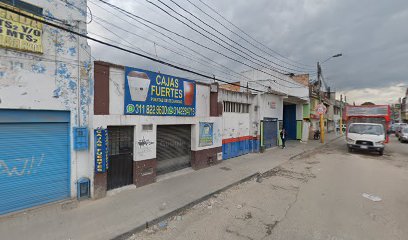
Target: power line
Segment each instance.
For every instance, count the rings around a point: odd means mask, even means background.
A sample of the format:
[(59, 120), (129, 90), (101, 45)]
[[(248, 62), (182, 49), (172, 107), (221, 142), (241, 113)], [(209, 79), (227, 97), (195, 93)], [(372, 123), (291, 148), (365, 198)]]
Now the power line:
[[(201, 61), (214, 65), (216, 65), (229, 71), (236, 74), (236, 75), (244, 78), (248, 78), (247, 77), (240, 73), (236, 72), (233, 70), (223, 65), (218, 63), (204, 55), (195, 50), (180, 42), (176, 40), (148, 25), (141, 21), (136, 18), (134, 18), (125, 14), (127, 17), (131, 18), (137, 22), (159, 34), (165, 37), (183, 47), (191, 51), (207, 60), (207, 61), (200, 59)], [(174, 46), (170, 43), (162, 38), (154, 34), (149, 33), (145, 30), (134, 24), (128, 21), (109, 11), (95, 3), (91, 1), (90, 0), (91, 3), (105, 11), (133, 26), (144, 31), (149, 34), (174, 47), (180, 51), (188, 55), (192, 56), (191, 54), (179, 48)], [(164, 46), (158, 45), (159, 46), (169, 51), (174, 51)], [(138, 36), (144, 39), (148, 39), (139, 35)], [(212, 66), (213, 69), (216, 66)], [(133, 33), (131, 33), (135, 35), (137, 34)]]
[(72, 30), (67, 28), (65, 28), (51, 22), (46, 21), (37, 17), (34, 17), (29, 15), (4, 6), (0, 4), (0, 9), (6, 10), (18, 15), (23, 16), (26, 18), (33, 20), (61, 30), (65, 31), (84, 38), (91, 40), (100, 44), (120, 50), (129, 53), (160, 63), (176, 69), (197, 75), (203, 77), (221, 82), (227, 83), (233, 85), (246, 88), (258, 92), (265, 92), (259, 90), (245, 87), (238, 84), (227, 82), (227, 81), (203, 74), (181, 67), (161, 60), (156, 59), (140, 53), (111, 44), (92, 37), (86, 35)]
[[(191, 57), (183, 55), (183, 54), (171, 49), (164, 46), (162, 46), (151, 40), (133, 32), (131, 32), (114, 24), (108, 22), (96, 16), (95, 17), (95, 23), (102, 27), (106, 30), (112, 33), (114, 33), (113, 31), (108, 29), (98, 22), (101, 21), (116, 28), (128, 33), (132, 35), (134, 35), (152, 43), (163, 48), (167, 50), (190, 60), (198, 63), (207, 67), (214, 68), (214, 66), (210, 66), (209, 64), (205, 64)], [(229, 73), (224, 70), (216, 69), (220, 72), (227, 75)], [(91, 34), (95, 35), (101, 37), (101, 36), (94, 33)], [(120, 38), (121, 37), (116, 34), (115, 35)], [(130, 45), (127, 46), (127, 47), (132, 45), (128, 42)], [(139, 49), (144, 52), (142, 49), (138, 48)], [(199, 71), (206, 72), (202, 70), (201, 70)], [(238, 75), (239, 75), (239, 73), (235, 73)], [(241, 75), (244, 77), (247, 77), (243, 75)], [(225, 75), (224, 78), (226, 78)]]
[[(290, 59), (282, 55), (276, 51), (270, 48), (257, 40), (248, 34), (243, 30), (230, 21), (224, 17), (213, 8), (201, 0), (197, 0), (199, 1), (208, 8), (219, 16), (237, 29), (251, 39), (262, 46), (266, 48), (272, 52), (283, 58), (295, 63), (308, 67), (312, 67), (314, 66), (307, 65)], [(287, 64), (291, 65), (290, 63), (284, 62)], [(280, 60), (283, 62), (285, 61)]]
[(295, 85), (302, 86), (298, 84), (281, 78), (267, 72), (261, 69), (259, 69), (239, 60), (233, 58), (218, 51), (208, 47), (198, 42), (191, 39), (171, 30), (170, 30), (151, 21), (136, 15), (117, 6), (107, 2), (104, 0), (98, 0), (106, 5), (123, 13), (129, 17), (136, 20), (136, 19), (140, 19), (148, 23), (157, 27), (173, 34), (184, 39), (194, 43), (195, 44), (209, 50), (214, 52), (231, 60), (246, 66), (250, 68), (266, 74), (273, 77), (289, 83)]
[[(292, 68), (289, 68), (266, 58), (252, 51), (239, 43), (235, 41), (218, 30), (201, 19), (184, 8), (173, 0), (170, 0), (171, 2), (187, 13), (202, 23), (216, 32), (242, 48), (243, 48), (254, 55), (267, 61), (275, 65), (285, 69), (297, 72), (299, 72), (300, 71)], [(161, 2), (163, 1), (159, 0), (157, 1)]]
[[(252, 62), (252, 63), (262, 67), (281, 74), (285, 74), (285, 72), (280, 71), (280, 70), (273, 67), (268, 67), (268, 64), (262, 61), (251, 56), (249, 58), (241, 54), (247, 54), (247, 53), (229, 43), (217, 36), (198, 25), (176, 11), (172, 8), (165, 4), (160, 0), (157, 0), (161, 3), (174, 12), (178, 15), (185, 19), (200, 29), (221, 41), (223, 43), (229, 46), (230, 47), (227, 47), (219, 42), (209, 37), (205, 34), (193, 27), (187, 23), (171, 14), (167, 11), (161, 7), (154, 3), (148, 0), (144, 0), (158, 8), (167, 14), (171, 17), (183, 24), (194, 31), (212, 42), (233, 53), (248, 61)], [(239, 53), (234, 50), (241, 52)], [(235, 50), (230, 49), (232, 48), (235, 49)], [(256, 60), (257, 62), (253, 61)]]

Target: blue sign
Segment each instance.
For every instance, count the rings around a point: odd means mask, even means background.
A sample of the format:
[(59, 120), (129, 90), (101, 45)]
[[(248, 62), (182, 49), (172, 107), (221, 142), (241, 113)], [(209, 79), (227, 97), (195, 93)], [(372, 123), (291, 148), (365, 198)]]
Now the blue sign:
[(196, 110), (196, 85), (194, 81), (154, 72), (127, 67), (125, 69), (125, 97), (124, 106), (126, 115), (140, 115), (163, 116), (195, 116)]
[(205, 146), (209, 146), (213, 145), (213, 123), (201, 122), (199, 124), (199, 146), (201, 147)]
[(108, 146), (108, 133), (107, 129), (103, 129), (99, 128), (94, 130), (94, 135), (95, 147), (94, 152), (95, 150), (95, 172), (98, 173), (105, 173), (108, 168), (108, 153), (109, 155)]

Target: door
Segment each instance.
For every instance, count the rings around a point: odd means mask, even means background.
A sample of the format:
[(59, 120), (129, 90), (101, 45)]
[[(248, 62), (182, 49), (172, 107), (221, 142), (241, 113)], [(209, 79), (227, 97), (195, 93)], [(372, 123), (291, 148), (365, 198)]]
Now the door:
[(263, 123), (263, 143), (265, 147), (265, 148), (269, 148), (274, 147), (277, 145), (277, 119), (275, 118), (264, 118)]
[(182, 169), (191, 166), (191, 125), (158, 125), (157, 128), (157, 174), (163, 174)]
[(283, 126), (285, 129), (287, 133), (287, 138), (292, 140), (296, 140), (297, 136), (297, 132), (296, 127), (297, 127), (296, 116), (296, 105), (294, 104), (290, 105), (284, 105), (283, 110)]
[[(44, 204), (69, 198), (70, 196), (70, 165), (69, 112), (62, 112), (54, 113), (51, 111), (16, 111), (0, 110), (0, 196), (0, 215)], [(16, 118), (6, 123), (3, 114), (10, 116), (16, 116)]]
[(133, 150), (134, 128), (126, 126), (119, 126), (115, 127), (108, 127), (109, 149), (109, 163), (107, 173), (107, 189), (109, 190), (132, 184), (133, 184)]

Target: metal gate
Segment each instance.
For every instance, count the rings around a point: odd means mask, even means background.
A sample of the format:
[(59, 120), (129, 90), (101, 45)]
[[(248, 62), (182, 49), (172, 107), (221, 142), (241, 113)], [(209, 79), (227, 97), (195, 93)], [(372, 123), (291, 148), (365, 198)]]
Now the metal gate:
[(277, 137), (278, 131), (277, 129), (278, 127), (276, 118), (264, 118), (263, 122), (262, 120), (263, 132), (262, 136), (263, 138), (263, 145), (265, 148), (269, 148), (274, 147), (277, 145)]
[(107, 189), (109, 190), (132, 184), (133, 184), (133, 150), (134, 128), (132, 127), (114, 126), (116, 127), (108, 127), (109, 145), (109, 164), (107, 174)]
[(157, 174), (162, 174), (174, 171), (191, 166), (191, 125), (158, 125), (157, 128)]
[(70, 197), (70, 151), (69, 126), (70, 112), (7, 110), (0, 110), (0, 207), (0, 215), (11, 212), (52, 202), (65, 199)]
[(294, 104), (290, 105), (284, 105), (283, 110), (283, 126), (285, 129), (287, 133), (287, 138), (292, 140), (296, 140), (297, 138), (297, 133), (296, 110), (296, 105)]

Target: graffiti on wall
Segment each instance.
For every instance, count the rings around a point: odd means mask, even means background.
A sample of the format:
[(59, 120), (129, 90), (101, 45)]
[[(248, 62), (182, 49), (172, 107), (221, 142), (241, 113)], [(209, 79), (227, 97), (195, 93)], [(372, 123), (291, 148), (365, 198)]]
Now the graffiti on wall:
[[(0, 160), (0, 176), (4, 174), (10, 177), (16, 176), (20, 176), (29, 175), (33, 173), (34, 174), (36, 173), (39, 167), (41, 167), (45, 157), (45, 154), (41, 154), (39, 158), (35, 158), (37, 157), (33, 156), (30, 158), (17, 159), (7, 160), (9, 161), (4, 160)], [(12, 166), (11, 163), (15, 163)]]
[(144, 137), (141, 138), (143, 139), (139, 139), (138, 142), (137, 141), (139, 147), (137, 151), (140, 156), (144, 156), (144, 155), (153, 151), (153, 148), (154, 142), (149, 139), (147, 139)]

